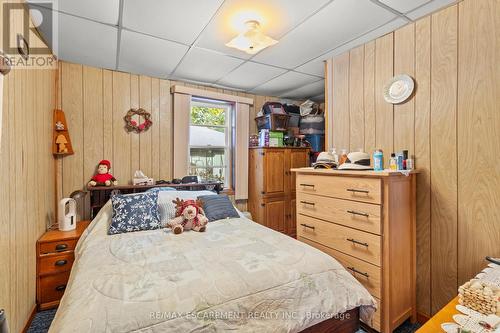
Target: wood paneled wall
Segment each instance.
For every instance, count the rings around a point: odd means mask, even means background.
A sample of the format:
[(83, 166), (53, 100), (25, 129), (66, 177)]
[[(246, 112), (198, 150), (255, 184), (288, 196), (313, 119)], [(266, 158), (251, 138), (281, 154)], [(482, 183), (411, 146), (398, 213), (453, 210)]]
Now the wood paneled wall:
[[(12, 69), (4, 79), (3, 98), (3, 111), (1, 135), (0, 170), (4, 176), (0, 190), (0, 275), (0, 308), (5, 308), (11, 332), (21, 332), (35, 306), (36, 293), (35, 289), (36, 273), (36, 241), (45, 230), (47, 225), (54, 220), (55, 179), (52, 152), (52, 113), (55, 106), (55, 85), (56, 71), (51, 69)], [(15, 17), (11, 17), (11, 33), (22, 32), (22, 11), (16, 11)], [(36, 45), (36, 41), (31, 37), (30, 45)], [(0, 6), (0, 18), (3, 18), (2, 12), (3, 6)]]
[[(496, 158), (500, 143), (500, 3), (496, 0), (465, 0), (457, 4), (334, 58), (328, 61), (327, 80), (329, 88), (328, 125), (330, 147), (355, 149), (362, 148), (371, 153), (376, 148), (383, 148), (386, 167), (391, 152), (408, 149), (420, 171), (417, 188), (417, 294), (418, 310), (425, 314), (433, 314), (456, 295), (458, 286), (472, 277), (485, 266), (484, 255), (500, 256), (500, 164)], [(383, 100), (383, 87), (392, 76), (406, 72), (415, 79), (416, 90), (411, 99), (400, 105), (391, 105)]]
[[(102, 69), (60, 61), (58, 86), (59, 94), (58, 106), (65, 112), (75, 154), (57, 159), (57, 178), (58, 198), (67, 197), (73, 190), (82, 189), (94, 174), (96, 165), (103, 158), (111, 160), (113, 174), (121, 184), (129, 183), (135, 170), (141, 169), (145, 174), (154, 178), (168, 180), (172, 178), (173, 141), (172, 118), (172, 95), (169, 88), (173, 85), (184, 85), (197, 88), (253, 98), (256, 104), (250, 107), (248, 122), (251, 134), (257, 132), (254, 118), (256, 113), (266, 101), (280, 100), (274, 97), (254, 95), (235, 91), (219, 89), (175, 81), (163, 80), (151, 77)], [(141, 107), (151, 112), (153, 124), (149, 130), (139, 135), (127, 133), (124, 128), (124, 115), (132, 107)], [(81, 211), (79, 215), (88, 217), (88, 212)], [(246, 210), (246, 206), (243, 202), (238, 208)]]

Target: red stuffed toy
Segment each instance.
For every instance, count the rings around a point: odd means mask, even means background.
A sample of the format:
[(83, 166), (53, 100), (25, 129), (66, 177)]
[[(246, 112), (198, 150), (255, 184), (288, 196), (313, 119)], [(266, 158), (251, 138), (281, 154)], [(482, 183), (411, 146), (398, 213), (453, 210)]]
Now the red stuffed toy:
[(104, 160), (100, 161), (97, 168), (97, 172), (88, 183), (88, 186), (92, 187), (95, 186), (105, 186), (118, 185), (118, 184), (117, 180), (108, 172), (111, 168), (111, 163), (107, 160)]

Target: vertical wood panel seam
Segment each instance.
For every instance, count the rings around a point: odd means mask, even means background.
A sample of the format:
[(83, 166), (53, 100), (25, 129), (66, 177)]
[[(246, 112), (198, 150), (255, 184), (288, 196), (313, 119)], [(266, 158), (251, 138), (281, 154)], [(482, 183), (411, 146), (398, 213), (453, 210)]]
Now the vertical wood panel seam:
[(458, 123), (459, 114), (458, 109), (459, 95), (458, 97), (459, 89), (459, 74), (460, 68), (459, 57), (460, 45), (459, 47), (460, 39), (460, 21), (459, 23), (460, 15), (459, 17), (460, 6), (456, 3), (456, 17), (457, 15), (456, 22), (457, 39), (456, 50), (456, 62), (457, 66), (456, 75), (456, 81), (455, 108), (455, 130), (456, 142), (455, 146), (456, 154), (455, 156), (457, 161), (456, 166), (456, 175), (457, 179), (456, 184), (456, 201), (457, 205), (456, 216), (456, 230), (457, 228), (456, 239), (457, 248), (456, 255), (456, 261), (457, 265), (456, 270), (456, 285), (458, 288), (459, 272), (458, 266), (459, 264), (459, 252), (458, 248), (459, 240), (459, 235), (460, 231), (459, 226), (459, 211), (458, 207), (459, 203), (459, 184), (460, 180), (459, 173), (459, 148), (458, 150), (459, 143), (459, 139), (458, 134), (459, 130)]
[(432, 278), (433, 274), (432, 255), (433, 251), (432, 240), (432, 226), (433, 222), (432, 215), (432, 199), (433, 195), (432, 186), (432, 137), (431, 133), (432, 127), (432, 73), (432, 55), (433, 51), (432, 46), (432, 24), (433, 20), (431, 15), (430, 20), (429, 35), (429, 78), (429, 119), (428, 124), (429, 146), (429, 190), (430, 194), (429, 195), (429, 248), (430, 256), (429, 269), (430, 279), (429, 283), (430, 293), (430, 314), (433, 314), (433, 299), (432, 295), (433, 287)]
[[(392, 60), (393, 58), (392, 65), (392, 75), (394, 78), (395, 72), (395, 68), (396, 60), (395, 62), (396, 50), (396, 43), (395, 32), (391, 32), (392, 42)], [(395, 109), (394, 104), (391, 104), (392, 116), (392, 145), (391, 152), (395, 152), (395, 127), (396, 123), (395, 122)]]
[[(85, 181), (84, 182), (85, 174), (85, 148), (84, 150), (85, 144), (85, 125), (84, 127), (85, 121), (85, 81), (84, 74), (85, 76), (84, 66), (81, 66), (82, 73), (81, 78), (82, 99), (81, 103), (82, 103), (81, 107), (82, 117), (82, 144), (81, 148), (82, 152), (81, 167), (82, 170), (80, 182), (80, 187)], [(77, 188), (80, 189), (82, 188)]]

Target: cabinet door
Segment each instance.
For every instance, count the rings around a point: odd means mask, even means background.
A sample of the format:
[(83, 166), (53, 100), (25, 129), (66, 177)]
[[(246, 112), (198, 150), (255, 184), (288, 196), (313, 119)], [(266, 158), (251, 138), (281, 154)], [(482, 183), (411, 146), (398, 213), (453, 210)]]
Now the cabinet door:
[(276, 194), (279, 195), (284, 195), (286, 183), (285, 174), (285, 149), (266, 149), (264, 153), (264, 160), (265, 165), (264, 169), (265, 174), (264, 193), (261, 194), (270, 195)]
[[(289, 165), (289, 169), (307, 167), (309, 166), (309, 151), (304, 149), (290, 149)], [(287, 170), (289, 174), (289, 187), (291, 191), (295, 191), (296, 177), (294, 172)]]
[(266, 220), (265, 225), (270, 228), (277, 231), (285, 233), (285, 213), (286, 201), (283, 199), (273, 199), (275, 200), (265, 202), (265, 218)]

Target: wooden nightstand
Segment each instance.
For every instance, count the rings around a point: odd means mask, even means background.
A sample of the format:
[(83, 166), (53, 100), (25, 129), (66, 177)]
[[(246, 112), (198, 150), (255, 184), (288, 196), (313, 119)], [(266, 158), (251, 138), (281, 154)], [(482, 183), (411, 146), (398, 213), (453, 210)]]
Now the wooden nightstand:
[(39, 310), (43, 310), (57, 306), (64, 292), (69, 276), (74, 259), (74, 250), (79, 238), (90, 223), (90, 221), (82, 221), (77, 223), (76, 230), (68, 231), (51, 230), (44, 233), (37, 242), (37, 302)]

